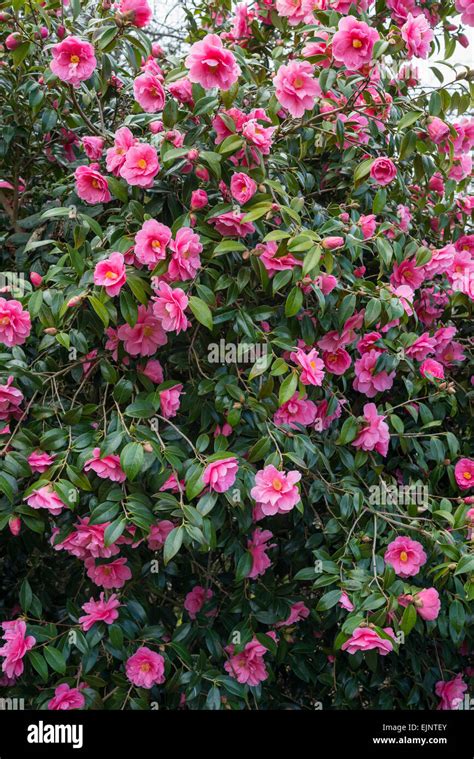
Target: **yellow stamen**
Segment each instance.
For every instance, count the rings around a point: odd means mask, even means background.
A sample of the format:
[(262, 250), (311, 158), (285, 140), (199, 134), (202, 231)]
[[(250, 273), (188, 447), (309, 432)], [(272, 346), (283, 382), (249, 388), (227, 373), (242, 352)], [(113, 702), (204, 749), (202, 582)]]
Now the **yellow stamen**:
[(406, 552), (404, 551), (403, 550), (400, 554), (400, 560), (404, 562), (405, 562), (408, 560), (408, 556)]
[(352, 43), (353, 48), (354, 48), (358, 49), (362, 47), (362, 43), (360, 40), (356, 39), (354, 39)]
[(281, 491), (282, 487), (283, 487), (281, 482), (279, 479), (275, 478), (272, 483), (273, 488), (278, 491)]
[(147, 166), (145, 159), (139, 159), (137, 163), (137, 167), (141, 169), (145, 169)]
[(81, 61), (80, 60), (79, 56), (75, 55), (72, 55), (70, 58), (70, 62), (73, 64), (77, 64)]

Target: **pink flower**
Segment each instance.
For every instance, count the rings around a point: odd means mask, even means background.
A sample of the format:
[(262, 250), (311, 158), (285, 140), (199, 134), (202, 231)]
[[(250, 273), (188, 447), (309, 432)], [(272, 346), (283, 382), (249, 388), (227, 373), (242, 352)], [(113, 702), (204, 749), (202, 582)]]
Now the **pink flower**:
[(441, 604), (438, 591), (434, 588), (425, 588), (416, 593), (414, 600), (416, 611), (424, 620), (430, 621), (436, 619), (440, 613)]
[(435, 690), (436, 694), (442, 699), (438, 707), (439, 710), (454, 710), (459, 709), (463, 699), (463, 694), (468, 690), (468, 686), (463, 680), (462, 675), (460, 672), (456, 677), (449, 681), (439, 681), (436, 683)]
[(293, 255), (289, 253), (283, 256), (278, 257), (278, 246), (276, 242), (270, 241), (271, 242), (257, 244), (255, 250), (261, 252), (259, 257), (265, 268), (270, 278), (272, 278), (276, 272), (284, 270), (290, 270), (297, 266), (301, 266), (301, 262), (296, 259)]
[(160, 80), (157, 76), (149, 72), (145, 72), (135, 79), (133, 84), (134, 98), (146, 113), (156, 113), (163, 110), (165, 99), (165, 93)]
[(450, 135), (450, 130), (449, 126), (438, 117), (431, 117), (428, 121), (427, 126), (427, 130), (429, 137), (434, 144), (438, 145), (447, 139)]
[(156, 290), (157, 297), (153, 299), (153, 312), (160, 321), (163, 328), (166, 332), (170, 331), (174, 331), (178, 334), (188, 328), (190, 324), (185, 315), (185, 310), (188, 304), (188, 298), (182, 289), (178, 288), (172, 289), (166, 282), (160, 281)]
[(48, 484), (32, 491), (30, 495), (25, 498), (26, 503), (33, 509), (47, 509), (54, 516), (59, 515), (66, 505), (59, 497), (53, 489), (52, 484)]
[(168, 272), (169, 277), (174, 281), (179, 280), (183, 281), (194, 278), (201, 265), (200, 254), (203, 248), (199, 236), (192, 231), (189, 227), (183, 227), (178, 230), (175, 238), (170, 245), (172, 252), (172, 257), (169, 265)]
[(338, 281), (335, 276), (326, 274), (322, 274), (317, 277), (314, 282), (315, 286), (319, 288), (324, 295), (330, 294), (334, 288), (338, 286)]
[(336, 419), (340, 418), (345, 401), (337, 401), (335, 410), (330, 414), (327, 413), (329, 405), (328, 401), (325, 399), (317, 404), (315, 421), (314, 425), (315, 429), (319, 431), (328, 429)]
[(461, 19), (462, 23), (472, 27), (474, 27), (474, 9), (473, 5), (472, 0), (455, 0), (455, 7), (458, 12), (462, 14)]
[(0, 296), (0, 342), (8, 347), (12, 347), (16, 345), (22, 345), (31, 333), (31, 320), (28, 311), (23, 310), (22, 304), (16, 300), (7, 300)]
[(224, 664), (224, 668), (228, 674), (240, 683), (255, 686), (269, 677), (262, 657), (267, 653), (267, 649), (255, 638), (246, 644), (242, 652), (234, 654), (234, 645), (226, 647), (226, 651), (231, 654), (229, 660)]
[(334, 250), (343, 246), (344, 244), (344, 238), (339, 236), (330, 236), (322, 239), (321, 243), (322, 247), (326, 250)]
[(393, 162), (388, 157), (378, 157), (373, 162), (370, 169), (370, 177), (378, 184), (382, 186), (388, 185), (394, 180), (397, 175), (397, 169)]
[(124, 163), (126, 155), (129, 149), (134, 146), (137, 142), (130, 130), (126, 127), (122, 127), (117, 130), (114, 136), (114, 147), (108, 149), (106, 153), (106, 163), (107, 171), (111, 172), (116, 176), (120, 176), (120, 170)]
[(82, 605), (82, 609), (87, 613), (78, 620), (81, 625), (85, 633), (96, 623), (103, 622), (108, 625), (112, 624), (118, 618), (119, 614), (117, 610), (121, 605), (116, 594), (111, 594), (108, 599), (104, 599), (104, 592), (101, 592), (98, 602), (92, 598), (89, 601)]
[(164, 667), (165, 662), (163, 656), (154, 652), (147, 647), (142, 646), (126, 661), (126, 675), (128, 679), (132, 684), (143, 688), (150, 689), (156, 684), (161, 684), (165, 682)]
[(360, 358), (355, 361), (355, 378), (353, 382), (353, 388), (370, 398), (374, 397), (377, 393), (391, 388), (393, 384), (393, 379), (395, 375), (395, 371), (388, 373), (385, 370), (375, 373), (375, 368), (381, 352), (373, 349), (366, 352)]
[(383, 456), (387, 456), (390, 437), (388, 425), (384, 422), (385, 416), (377, 414), (377, 408), (374, 403), (364, 404), (363, 410), (366, 424), (352, 444), (352, 445), (365, 451), (375, 450)]
[(191, 108), (194, 107), (194, 101), (192, 91), (192, 83), (186, 76), (176, 81), (168, 84), (168, 89), (171, 95), (183, 104), (188, 104)]
[[(177, 526), (169, 520), (161, 520), (156, 524), (152, 525), (147, 540), (147, 544), (149, 549), (154, 551), (163, 548), (163, 547), (170, 532)], [(165, 489), (163, 485), (160, 489), (161, 490)]]
[(406, 44), (408, 53), (408, 58), (416, 57), (423, 58), (428, 58), (431, 43), (434, 37), (434, 33), (429, 24), (425, 15), (422, 13), (414, 17), (412, 13), (408, 13), (407, 19), (405, 23), (401, 28), (401, 36)]
[(12, 386), (14, 380), (14, 376), (9, 376), (5, 385), (0, 385), (0, 420), (7, 421), (12, 417), (19, 418), (21, 415), (19, 408), (24, 398), (23, 393), (18, 389)]
[(323, 359), (326, 370), (331, 373), (337, 375), (343, 375), (351, 365), (351, 359), (349, 353), (344, 348), (340, 347), (333, 351), (323, 353)]
[(217, 231), (223, 236), (229, 236), (244, 237), (251, 234), (255, 231), (254, 225), (250, 222), (244, 222), (243, 219), (245, 215), (244, 213), (237, 211), (230, 211), (209, 219), (209, 222), (214, 223)]
[(132, 577), (132, 573), (127, 564), (126, 558), (118, 558), (107, 564), (96, 564), (95, 559), (89, 557), (85, 562), (88, 577), (97, 585), (107, 589), (116, 588), (121, 588)]
[(118, 338), (123, 341), (126, 352), (133, 356), (139, 355), (144, 356), (153, 355), (159, 346), (166, 344), (167, 338), (160, 321), (153, 313), (151, 309), (147, 309), (144, 305), (139, 305), (137, 321), (133, 328), (126, 324), (120, 326), (117, 331)]
[(175, 417), (180, 406), (180, 397), (184, 385), (178, 384), (170, 388), (164, 390), (159, 393), (160, 399), (160, 406), (163, 416), (167, 419)]
[(52, 47), (52, 51), (53, 59), (50, 63), (51, 71), (60, 79), (76, 87), (83, 81), (89, 79), (96, 67), (97, 63), (94, 53), (94, 47), (88, 42), (82, 40), (74, 36), (69, 36), (57, 44)]
[(338, 26), (338, 30), (333, 38), (332, 45), (332, 49), (333, 55), (336, 60), (342, 62), (349, 70), (357, 70), (371, 61), (374, 44), (379, 40), (379, 35), (377, 31), (369, 26), (364, 22), (358, 21), (352, 16), (347, 16), (340, 19)]
[(300, 347), (296, 352), (292, 352), (290, 355), (291, 360), (298, 366), (301, 368), (300, 379), (304, 385), (312, 385), (317, 387), (322, 384), (324, 377), (324, 363), (318, 356), (318, 351), (315, 349), (311, 349), (307, 354)]
[(263, 575), (271, 565), (271, 561), (266, 552), (276, 544), (268, 545), (268, 541), (274, 536), (271, 532), (260, 528), (256, 528), (251, 538), (247, 543), (247, 548), (252, 557), (252, 565), (248, 577), (253, 579), (260, 575)]
[(375, 214), (371, 214), (367, 215), (361, 215), (358, 222), (361, 228), (364, 239), (369, 239), (374, 235), (377, 225), (376, 218)]
[(125, 155), (125, 160), (120, 169), (120, 176), (124, 178), (129, 185), (142, 187), (146, 189), (152, 187), (154, 178), (160, 169), (157, 154), (155, 148), (146, 143), (138, 143), (128, 149)]
[(276, 9), (279, 16), (288, 18), (288, 22), (292, 27), (301, 23), (308, 24), (314, 22), (313, 10), (315, 6), (314, 0), (276, 0)]
[(108, 479), (114, 482), (123, 482), (126, 480), (126, 476), (120, 465), (120, 457), (117, 455), (111, 454), (101, 458), (100, 447), (93, 448), (93, 457), (85, 462), (84, 467), (84, 472), (93, 471), (102, 479)]
[(420, 374), (424, 377), (430, 380), (437, 379), (444, 379), (444, 369), (442, 365), (437, 361), (433, 359), (427, 359), (420, 365)]
[(199, 210), (207, 206), (208, 202), (208, 196), (205, 190), (200, 189), (192, 192), (191, 197), (191, 202), (190, 204), (191, 210)]
[(0, 649), (0, 656), (4, 657), (2, 664), (2, 671), (10, 678), (16, 678), (22, 675), (24, 668), (23, 659), (25, 655), (36, 643), (36, 639), (32, 636), (26, 636), (26, 623), (20, 619), (12, 621), (7, 621), (2, 623), (3, 633), (3, 638), (6, 642)]
[(430, 337), (428, 333), (422, 333), (405, 351), (405, 353), (408, 357), (413, 358), (418, 361), (421, 361), (427, 357), (430, 353), (434, 352), (436, 344), (436, 340)]
[(297, 429), (299, 425), (308, 426), (314, 422), (316, 414), (316, 407), (314, 403), (308, 400), (306, 395), (301, 399), (296, 391), (295, 394), (275, 412), (273, 419), (274, 425), (280, 425), (285, 424), (289, 426), (293, 429)]
[(8, 526), (11, 534), (16, 537), (20, 534), (21, 530), (22, 523), (21, 522), (21, 518), (17, 516), (11, 516), (8, 522)]
[[(184, 607), (188, 612), (191, 619), (194, 620), (206, 602), (210, 600), (214, 595), (211, 589), (205, 589), (204, 587), (197, 585), (185, 596)], [(208, 616), (213, 612), (209, 612)]]
[(276, 623), (276, 628), (280, 627), (289, 626), (294, 624), (308, 617), (311, 611), (305, 606), (304, 602), (299, 601), (293, 604), (291, 607), (289, 616), (283, 621)]
[(107, 294), (112, 297), (118, 294), (126, 282), (126, 271), (124, 261), (124, 256), (118, 252), (113, 252), (108, 258), (97, 263), (94, 272), (94, 283), (99, 286), (104, 286)]
[(340, 598), (338, 603), (340, 607), (350, 612), (352, 612), (355, 608), (348, 595), (345, 591), (343, 591)]
[(287, 65), (281, 65), (274, 79), (275, 91), (275, 96), (281, 105), (286, 108), (293, 117), (298, 118), (302, 116), (306, 110), (312, 110), (315, 103), (315, 98), (321, 95), (321, 89), (318, 82), (314, 77), (314, 67), (308, 61), (292, 61)]
[(405, 578), (416, 575), (427, 560), (426, 554), (421, 544), (417, 541), (415, 541), (408, 537), (399, 536), (388, 545), (384, 558), (385, 562), (393, 567), (396, 574), (403, 578)]
[(154, 268), (159, 261), (166, 258), (166, 251), (171, 239), (171, 230), (163, 224), (152, 219), (145, 221), (140, 231), (136, 234), (134, 251), (136, 259), (141, 263), (146, 265), (150, 268)]
[(106, 203), (111, 200), (111, 196), (108, 187), (107, 179), (100, 173), (98, 164), (91, 164), (88, 166), (83, 165), (78, 167), (75, 171), (76, 192), (79, 197), (86, 202), (91, 204), (102, 203)]
[(257, 190), (257, 185), (255, 181), (246, 174), (239, 172), (232, 175), (230, 186), (232, 197), (241, 205), (243, 205), (251, 199)]
[(235, 481), (238, 470), (238, 463), (236, 457), (229, 457), (227, 458), (219, 459), (208, 464), (205, 468), (202, 477), (204, 484), (209, 486), (211, 490), (220, 493), (225, 492), (231, 488)]
[(208, 34), (200, 41), (193, 44), (185, 60), (185, 65), (189, 70), (189, 78), (191, 82), (197, 83), (207, 90), (216, 87), (222, 90), (228, 90), (237, 81), (241, 71), (232, 53), (224, 48), (220, 37), (214, 34)]
[(151, 359), (147, 361), (145, 366), (140, 368), (141, 373), (145, 375), (149, 379), (156, 384), (161, 384), (163, 381), (163, 371), (162, 367), (160, 363), (157, 359)]
[(393, 267), (393, 271), (390, 278), (390, 282), (393, 287), (396, 287), (405, 285), (409, 286), (412, 290), (416, 290), (423, 282), (425, 277), (423, 269), (416, 266), (416, 261), (412, 259), (405, 259), (400, 264), (395, 263)]
[(70, 687), (67, 683), (63, 683), (56, 688), (54, 697), (50, 699), (47, 706), (48, 710), (63, 710), (82, 709), (85, 705), (85, 698), (78, 688)]
[(82, 144), (88, 158), (93, 161), (97, 161), (101, 158), (104, 146), (104, 139), (100, 137), (96, 136), (86, 136), (82, 138)]
[(121, 0), (117, 10), (136, 27), (141, 28), (145, 27), (150, 21), (152, 17), (152, 11), (149, 6), (147, 0)]
[(262, 470), (257, 472), (255, 476), (255, 484), (250, 492), (251, 496), (261, 507), (262, 512), (267, 516), (290, 511), (300, 501), (300, 494), (296, 484), (301, 478), (301, 474), (293, 469), (287, 473), (279, 471), (272, 465), (268, 465)]
[(91, 525), (89, 517), (79, 518), (79, 520), (74, 526), (74, 531), (69, 534), (62, 542), (58, 543), (56, 541), (57, 532), (53, 532), (51, 543), (56, 551), (65, 550), (72, 555), (84, 561), (96, 558), (108, 558), (119, 553), (119, 548), (114, 543), (109, 546), (105, 546), (104, 539), (105, 531), (110, 523), (106, 522), (101, 524)]
[[(351, 654), (355, 654), (361, 651), (363, 652), (376, 649), (380, 655), (384, 656), (393, 651), (393, 645), (391, 641), (381, 637), (375, 630), (368, 627), (356, 627), (351, 636), (341, 647), (342, 650), (346, 650)], [(395, 639), (395, 634), (392, 628), (384, 628), (384, 632)]]
[(460, 489), (465, 490), (474, 486), (474, 460), (467, 458), (462, 458), (456, 463), (454, 471), (456, 482)]

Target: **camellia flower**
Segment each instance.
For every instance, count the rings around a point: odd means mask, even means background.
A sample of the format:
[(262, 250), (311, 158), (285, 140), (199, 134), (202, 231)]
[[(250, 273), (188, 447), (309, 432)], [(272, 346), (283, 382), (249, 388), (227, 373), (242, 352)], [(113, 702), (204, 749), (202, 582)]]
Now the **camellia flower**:
[(280, 257), (277, 256), (278, 248), (277, 243), (273, 241), (268, 241), (270, 242), (257, 244), (255, 250), (261, 253), (259, 257), (265, 268), (270, 278), (272, 278), (276, 272), (284, 270), (290, 270), (297, 266), (301, 266), (301, 262), (299, 261), (290, 253)]
[(370, 177), (378, 184), (382, 186), (388, 185), (394, 180), (397, 175), (397, 169), (393, 162), (388, 157), (379, 157), (375, 159), (370, 168)]
[(126, 675), (128, 679), (132, 684), (142, 688), (150, 689), (156, 684), (162, 684), (165, 680), (164, 670), (165, 664), (163, 656), (154, 652), (145, 646), (141, 646), (132, 656), (127, 659), (126, 666)]
[(322, 384), (324, 377), (324, 363), (318, 356), (318, 351), (315, 349), (311, 349), (308, 354), (303, 350), (299, 348), (298, 350), (290, 354), (290, 358), (295, 364), (301, 368), (300, 379), (304, 385), (312, 385), (317, 387)]
[(201, 266), (200, 254), (203, 248), (199, 236), (188, 227), (183, 227), (178, 230), (175, 238), (170, 244), (170, 248), (172, 252), (172, 257), (168, 269), (168, 276), (174, 281), (178, 280), (185, 281), (193, 278)]
[(474, 486), (474, 460), (467, 458), (462, 458), (455, 464), (454, 474), (458, 487), (463, 490), (468, 489)]
[(163, 381), (163, 371), (162, 367), (160, 363), (157, 359), (151, 359), (147, 361), (144, 367), (139, 367), (139, 371), (143, 374), (149, 379), (156, 384), (161, 384)]
[(280, 627), (289, 626), (294, 624), (306, 618), (310, 615), (310, 611), (303, 602), (299, 601), (292, 605), (290, 611), (289, 616), (283, 621), (276, 623), (276, 628)]
[(88, 158), (93, 161), (97, 161), (101, 158), (105, 142), (103, 138), (96, 136), (86, 136), (82, 138), (82, 144)]
[(160, 80), (153, 74), (149, 72), (145, 72), (135, 79), (133, 84), (134, 98), (146, 113), (156, 113), (163, 110), (165, 102), (165, 93)]
[(388, 425), (384, 422), (385, 416), (377, 414), (377, 407), (374, 403), (364, 404), (363, 410), (366, 424), (352, 444), (352, 445), (365, 451), (375, 450), (383, 456), (387, 456), (390, 437)]
[(231, 179), (230, 186), (232, 197), (241, 205), (243, 205), (251, 199), (257, 190), (257, 184), (252, 178), (241, 172), (233, 174)]
[(133, 356), (139, 355), (144, 356), (153, 355), (158, 347), (166, 344), (167, 340), (166, 334), (161, 326), (161, 322), (153, 313), (151, 309), (147, 309), (144, 305), (138, 305), (138, 319), (133, 328), (126, 324), (120, 326), (117, 331), (118, 338), (123, 341), (126, 352)]
[(93, 448), (93, 457), (85, 462), (84, 467), (84, 472), (93, 471), (102, 479), (108, 479), (115, 482), (125, 482), (126, 476), (121, 468), (120, 463), (120, 457), (117, 455), (111, 454), (101, 457), (100, 447)]
[[(169, 520), (161, 520), (156, 524), (152, 525), (147, 540), (147, 545), (150, 550), (157, 550), (163, 548), (166, 539), (169, 534), (176, 526), (174, 523)], [(163, 491), (163, 485), (161, 489)]]
[(23, 393), (12, 385), (14, 378), (12, 375), (8, 377), (6, 384), (0, 386), (0, 420), (6, 421), (13, 417), (18, 418), (22, 415), (19, 408), (24, 398)]
[(424, 59), (428, 57), (432, 40), (434, 39), (434, 33), (430, 26), (426, 16), (422, 13), (415, 17), (409, 12), (405, 23), (401, 28), (401, 36), (406, 44), (409, 58), (416, 57)]
[(217, 87), (222, 90), (228, 90), (237, 81), (241, 71), (232, 52), (225, 49), (219, 36), (212, 34), (208, 34), (200, 41), (193, 44), (185, 60), (185, 65), (189, 70), (189, 78), (191, 82), (197, 83), (207, 90)]
[(129, 185), (134, 186), (138, 186), (147, 189), (153, 186), (154, 178), (160, 169), (156, 149), (150, 145), (145, 143), (137, 143), (127, 150), (124, 162), (120, 169), (120, 176), (126, 180)]
[(292, 61), (287, 65), (281, 65), (274, 79), (275, 91), (275, 95), (280, 104), (289, 111), (293, 117), (298, 118), (302, 116), (306, 110), (312, 110), (315, 103), (315, 98), (321, 95), (321, 89), (319, 83), (314, 77), (314, 67), (308, 61)]
[(98, 164), (92, 164), (88, 166), (83, 165), (78, 167), (75, 171), (76, 193), (81, 199), (90, 204), (105, 203), (110, 202), (111, 196), (108, 187), (108, 183), (106, 178), (100, 172)]
[(424, 377), (431, 380), (436, 379), (444, 379), (444, 369), (442, 365), (437, 360), (427, 358), (421, 365), (420, 368), (420, 374)]
[(29, 312), (24, 310), (22, 304), (16, 300), (6, 300), (0, 296), (0, 342), (8, 347), (12, 347), (16, 345), (22, 345), (31, 333), (31, 320)]
[(347, 371), (351, 364), (351, 358), (348, 352), (344, 348), (340, 347), (333, 351), (324, 352), (322, 357), (326, 370), (331, 373), (337, 375), (342, 375)]
[(346, 16), (340, 19), (338, 26), (338, 30), (334, 36), (332, 42), (332, 50), (334, 58), (342, 63), (350, 70), (357, 70), (371, 61), (374, 45), (379, 39), (379, 33), (374, 29), (364, 22), (359, 21), (352, 16)]
[(107, 564), (97, 564), (94, 558), (86, 559), (85, 564), (89, 578), (97, 585), (107, 589), (116, 588), (121, 588), (132, 577), (132, 573), (127, 564), (126, 558), (118, 558)]
[(111, 594), (106, 600), (104, 592), (101, 592), (98, 602), (92, 598), (81, 606), (86, 614), (78, 619), (85, 633), (97, 622), (103, 622), (108, 625), (113, 624), (119, 615), (118, 609), (121, 605), (116, 594)]
[[(240, 683), (255, 686), (267, 679), (268, 675), (263, 657), (267, 653), (267, 649), (255, 638), (246, 644), (242, 652), (234, 654), (235, 647), (232, 645), (226, 647), (225, 651), (231, 655), (228, 661), (224, 664), (224, 668), (228, 674)], [(276, 634), (266, 633), (272, 637)]]
[(66, 506), (66, 505), (55, 492), (52, 485), (49, 483), (32, 491), (30, 495), (25, 498), (26, 503), (33, 509), (46, 509), (54, 516), (59, 515)]
[(259, 504), (264, 515), (274, 515), (278, 513), (284, 513), (291, 510), (300, 499), (300, 494), (296, 484), (301, 478), (301, 474), (293, 469), (287, 473), (277, 470), (273, 465), (269, 465), (262, 470), (257, 472), (255, 476), (255, 484), (250, 493), (252, 498)]
[(308, 24), (314, 22), (313, 9), (315, 8), (315, 4), (314, 0), (276, 0), (276, 9), (279, 16), (288, 18), (288, 22), (292, 27), (301, 23)]
[(238, 463), (236, 457), (227, 457), (211, 462), (205, 468), (202, 477), (204, 484), (209, 486), (210, 489), (216, 492), (221, 493), (225, 492), (231, 488), (235, 481), (238, 470)]
[(217, 231), (222, 235), (227, 237), (228, 236), (244, 237), (254, 232), (256, 227), (250, 222), (245, 222), (243, 221), (245, 214), (238, 211), (230, 211), (209, 219), (209, 222), (213, 223)]
[(188, 304), (188, 298), (182, 289), (178, 288), (171, 288), (166, 282), (160, 281), (156, 290), (157, 297), (153, 299), (153, 313), (158, 317), (165, 332), (174, 331), (178, 333), (187, 329), (190, 324), (185, 315), (185, 310)]
[(136, 234), (134, 252), (137, 260), (153, 269), (159, 261), (165, 259), (167, 248), (171, 239), (171, 230), (165, 225), (152, 219), (145, 221), (140, 231)]
[(208, 196), (205, 190), (199, 189), (192, 192), (190, 205), (192, 210), (199, 210), (207, 206), (209, 201)]
[(107, 171), (111, 172), (116, 176), (120, 176), (120, 170), (124, 163), (126, 155), (129, 149), (134, 146), (137, 142), (132, 133), (127, 127), (121, 127), (116, 132), (114, 136), (114, 146), (106, 151), (106, 163)]
[(99, 286), (104, 286), (107, 294), (112, 297), (119, 294), (120, 290), (126, 282), (126, 271), (124, 263), (124, 256), (118, 252), (113, 252), (108, 258), (97, 263), (94, 272), (94, 283)]
[(338, 603), (340, 607), (350, 612), (351, 612), (355, 609), (354, 605), (345, 591), (343, 591), (339, 600)]
[(263, 575), (271, 565), (271, 561), (266, 552), (277, 544), (268, 545), (268, 541), (274, 536), (270, 531), (256, 528), (251, 538), (247, 543), (247, 548), (252, 558), (252, 566), (248, 574), (249, 578), (253, 579), (260, 575)]
[(417, 613), (426, 621), (431, 621), (437, 618), (439, 614), (441, 606), (441, 603), (438, 591), (434, 588), (424, 588), (416, 593), (414, 597), (414, 602)]
[(120, 0), (120, 3), (118, 7), (118, 11), (135, 26), (139, 28), (145, 27), (150, 21), (152, 17), (152, 11), (147, 1), (148, 0)]
[(474, 9), (471, 0), (455, 0), (455, 7), (458, 12), (462, 14), (461, 19), (462, 23), (472, 27), (474, 27)]
[(31, 453), (27, 459), (29, 465), (33, 472), (44, 473), (52, 464), (55, 457), (43, 451), (38, 450)]
[(426, 554), (421, 544), (417, 541), (415, 541), (408, 537), (400, 536), (393, 540), (388, 546), (384, 556), (384, 561), (392, 566), (396, 574), (403, 578), (416, 575), (427, 560)]
[[(197, 585), (185, 596), (184, 607), (192, 620), (196, 619), (197, 614), (200, 612), (205, 603), (211, 599), (214, 595), (211, 589), (205, 589), (204, 587)], [(208, 616), (212, 615), (214, 612), (210, 612)]]
[(15, 678), (22, 675), (24, 668), (23, 659), (26, 654), (36, 643), (36, 639), (30, 635), (26, 635), (26, 623), (20, 619), (12, 621), (6, 621), (2, 623), (4, 644), (0, 649), (0, 656), (4, 657), (2, 664), (2, 671), (10, 678)]
[(355, 378), (353, 384), (354, 389), (370, 398), (375, 396), (379, 392), (390, 389), (393, 384), (393, 379), (395, 375), (395, 371), (388, 373), (384, 370), (378, 373), (374, 373), (378, 358), (380, 355), (380, 351), (372, 349), (364, 353), (355, 363)]
[(306, 395), (300, 398), (297, 391), (295, 394), (275, 412), (273, 419), (274, 425), (279, 425), (286, 424), (293, 429), (297, 429), (298, 425), (307, 426), (313, 424), (316, 416), (316, 406), (312, 401), (308, 400)]
[(49, 701), (47, 706), (48, 710), (64, 710), (83, 709), (85, 705), (85, 698), (78, 688), (70, 687), (67, 683), (63, 683), (56, 688), (54, 697)]
[[(363, 652), (376, 649), (380, 655), (384, 656), (393, 651), (393, 645), (391, 641), (380, 636), (375, 629), (368, 627), (356, 627), (351, 636), (341, 647), (341, 649), (351, 654), (355, 654), (361, 651)], [(383, 628), (385, 633), (395, 639), (395, 634), (392, 628)]]
[(163, 415), (166, 419), (176, 416), (180, 406), (180, 396), (184, 386), (180, 384), (175, 384), (177, 385), (159, 392), (160, 400), (160, 408)]
[(463, 680), (462, 675), (460, 672), (456, 677), (448, 681), (437, 681), (435, 688), (435, 692), (441, 699), (438, 709), (441, 710), (454, 710), (459, 709), (463, 699), (463, 694), (468, 690), (468, 686)]
[(52, 47), (52, 51), (53, 59), (50, 63), (51, 70), (59, 79), (76, 87), (83, 81), (89, 79), (96, 67), (97, 63), (93, 45), (74, 36), (69, 36), (57, 44)]

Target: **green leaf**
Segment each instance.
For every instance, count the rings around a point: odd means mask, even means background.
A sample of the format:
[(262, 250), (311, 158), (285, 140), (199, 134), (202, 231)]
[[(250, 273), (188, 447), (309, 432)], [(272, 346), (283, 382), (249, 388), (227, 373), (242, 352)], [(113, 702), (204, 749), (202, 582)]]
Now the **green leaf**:
[(344, 423), (341, 429), (337, 444), (344, 445), (351, 442), (356, 438), (358, 431), (358, 425), (356, 419), (350, 416)]
[(20, 600), (20, 604), (24, 612), (27, 613), (31, 605), (33, 597), (32, 590), (30, 585), (27, 579), (25, 578), (21, 586), (19, 596)]
[(102, 322), (105, 328), (107, 328), (109, 324), (109, 315), (106, 307), (97, 297), (90, 295), (88, 299), (91, 304), (93, 309)]
[(290, 317), (295, 316), (300, 310), (302, 306), (303, 302), (303, 293), (300, 287), (295, 286), (290, 292), (287, 298), (285, 305), (285, 316)]
[(64, 674), (66, 670), (66, 662), (63, 653), (58, 649), (52, 646), (44, 646), (43, 650), (44, 656), (50, 667), (55, 671), (61, 674)]
[(454, 575), (462, 574), (465, 573), (470, 574), (468, 573), (474, 572), (474, 554), (469, 554), (471, 555), (466, 555), (462, 556), (457, 565)]
[(417, 613), (414, 606), (411, 602), (405, 609), (401, 621), (400, 626), (405, 635), (408, 635), (415, 625), (417, 620)]
[(316, 607), (316, 611), (326, 611), (335, 606), (339, 601), (341, 597), (341, 592), (340, 588), (335, 590), (332, 590), (324, 594), (320, 599)]
[(196, 296), (189, 296), (189, 306), (196, 319), (208, 329), (212, 332), (213, 326), (213, 317), (208, 305), (201, 299)]
[(129, 480), (134, 480), (135, 478), (142, 469), (144, 460), (144, 453), (142, 445), (130, 441), (125, 447), (120, 454), (120, 459), (121, 467)]
[(420, 110), (419, 112), (408, 112), (402, 117), (398, 123), (398, 129), (401, 130), (406, 128), (410, 126), (416, 122), (423, 114)]
[(165, 542), (163, 554), (164, 560), (166, 566), (172, 558), (176, 555), (181, 547), (183, 540), (184, 534), (184, 530), (183, 525), (175, 528), (171, 531), (167, 537)]
[(33, 667), (40, 676), (43, 682), (47, 682), (48, 678), (48, 668), (45, 660), (39, 652), (34, 650), (27, 651), (27, 657), (29, 661)]
[(122, 534), (127, 524), (126, 520), (122, 516), (108, 525), (104, 533), (104, 543), (105, 547), (108, 547), (114, 543)]
[(249, 551), (245, 551), (241, 556), (237, 564), (235, 577), (236, 581), (240, 581), (246, 578), (249, 574), (252, 568), (253, 564), (253, 560), (252, 556)]
[(292, 372), (282, 383), (280, 387), (279, 394), (279, 405), (281, 406), (289, 400), (294, 394), (297, 388), (298, 382), (298, 378), (296, 373)]

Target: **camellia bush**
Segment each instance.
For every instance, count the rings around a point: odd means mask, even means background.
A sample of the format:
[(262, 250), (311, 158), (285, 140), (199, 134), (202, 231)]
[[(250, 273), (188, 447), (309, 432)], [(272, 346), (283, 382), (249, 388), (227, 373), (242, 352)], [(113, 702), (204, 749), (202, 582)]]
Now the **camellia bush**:
[[(469, 355), (474, 279), (473, 195), (469, 194), (474, 136), (472, 72), (452, 62), (456, 44), (467, 45), (466, 27), (474, 24), (472, 3), (411, 0), (265, 0), (195, 4), (169, 52), (146, 1), (12, 0), (0, 3), (0, 97), (1, 101), (0, 496), (2, 698), (23, 699), (27, 709), (468, 709), (473, 674), (474, 510), (471, 403), (474, 394)], [(439, 86), (420, 87), (416, 59), (426, 59)]]

